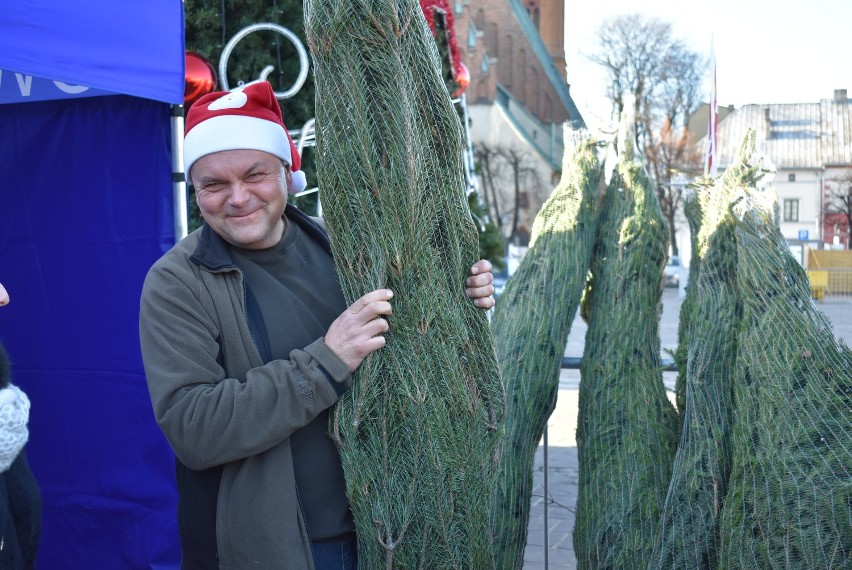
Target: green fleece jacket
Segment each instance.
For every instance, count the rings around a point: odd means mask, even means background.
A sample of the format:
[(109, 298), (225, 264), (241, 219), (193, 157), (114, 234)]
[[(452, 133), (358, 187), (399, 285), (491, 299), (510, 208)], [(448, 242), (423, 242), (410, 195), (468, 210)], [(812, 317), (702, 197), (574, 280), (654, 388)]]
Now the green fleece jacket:
[[(274, 360), (265, 364), (254, 342), (247, 309), (243, 273), (231, 262), (225, 243), (205, 225), (180, 242), (153, 265), (144, 282), (140, 310), (140, 337), (143, 361), (155, 417), (180, 462), (192, 471), (221, 467), (215, 518), (216, 546), (220, 568), (313, 569), (310, 545), (298, 500), (289, 436), (333, 404), (353, 379), (347, 367), (320, 338), (302, 350), (293, 350), (288, 360)], [(287, 207), (287, 220), (310, 225), (306, 216)], [(181, 534), (192, 533), (192, 525), (205, 523), (181, 516)], [(184, 568), (190, 567), (184, 539)]]

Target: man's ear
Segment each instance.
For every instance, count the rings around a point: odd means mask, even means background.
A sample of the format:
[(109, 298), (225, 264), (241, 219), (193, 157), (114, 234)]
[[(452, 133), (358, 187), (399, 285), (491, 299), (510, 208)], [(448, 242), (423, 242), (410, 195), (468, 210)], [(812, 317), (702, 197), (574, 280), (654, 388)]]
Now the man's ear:
[(292, 187), (292, 173), (291, 166), (282, 160), (282, 180), (284, 189), (287, 194), (289, 194)]

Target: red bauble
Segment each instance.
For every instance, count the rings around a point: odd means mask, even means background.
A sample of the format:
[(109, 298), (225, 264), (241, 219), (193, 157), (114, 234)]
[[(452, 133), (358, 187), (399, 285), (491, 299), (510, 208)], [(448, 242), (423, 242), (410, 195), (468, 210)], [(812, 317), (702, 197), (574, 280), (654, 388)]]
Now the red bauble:
[(206, 59), (195, 52), (187, 51), (185, 54), (186, 67), (185, 76), (185, 87), (184, 104), (187, 109), (198, 99), (204, 95), (214, 91), (216, 84), (216, 76), (215, 71), (211, 63)]
[(463, 62), (459, 61), (455, 70), (454, 80), (458, 86), (458, 87), (452, 95), (454, 98), (460, 96), (465, 91), (469, 84), (470, 80), (470, 74), (468, 69)]

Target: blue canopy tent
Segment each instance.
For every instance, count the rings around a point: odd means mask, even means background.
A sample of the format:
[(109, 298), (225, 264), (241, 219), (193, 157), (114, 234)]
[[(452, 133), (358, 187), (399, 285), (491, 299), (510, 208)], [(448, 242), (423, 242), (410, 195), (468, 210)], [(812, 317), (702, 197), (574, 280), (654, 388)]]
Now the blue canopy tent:
[(153, 417), (139, 352), (138, 333), (139, 296), (146, 271), (175, 241), (174, 127), (173, 106), (184, 102), (183, 6), (181, 0), (105, 3), (99, 0), (20, 0), (4, 3), (0, 25), (0, 280), (10, 292), (11, 304), (0, 311), (0, 337), (12, 361), (13, 380), (31, 397), (30, 438), (26, 451), (44, 499), (39, 569), (178, 568), (179, 562), (173, 456)]

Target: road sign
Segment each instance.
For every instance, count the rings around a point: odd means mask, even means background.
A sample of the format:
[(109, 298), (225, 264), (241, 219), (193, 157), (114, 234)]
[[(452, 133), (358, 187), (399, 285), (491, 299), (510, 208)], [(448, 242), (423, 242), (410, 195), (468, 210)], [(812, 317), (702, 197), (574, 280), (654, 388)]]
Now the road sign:
[(799, 229), (798, 232), (798, 239), (804, 241), (809, 239), (809, 231), (806, 229)]

